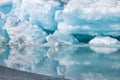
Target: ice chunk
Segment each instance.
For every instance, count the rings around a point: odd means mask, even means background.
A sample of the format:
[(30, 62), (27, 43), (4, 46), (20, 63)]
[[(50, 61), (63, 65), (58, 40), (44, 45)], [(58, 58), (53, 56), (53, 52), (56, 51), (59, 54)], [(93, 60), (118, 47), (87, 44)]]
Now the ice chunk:
[(73, 34), (77, 34), (82, 33), (85, 31), (84, 35), (85, 34), (91, 33), (89, 31), (91, 30), (90, 26), (85, 25), (83, 26), (73, 26), (64, 22), (60, 22), (59, 24), (58, 22), (58, 29), (65, 32)]
[[(72, 44), (85, 43), (84, 39), (80, 38), (84, 35), (90, 35), (92, 39), (92, 37), (97, 35), (106, 36), (119, 37), (120, 35), (120, 1), (118, 0), (105, 0), (107, 1), (101, 0), (89, 0), (85, 1), (81, 0), (3, 0), (5, 1), (0, 1), (0, 14), (4, 14), (5, 15), (0, 15), (0, 35), (6, 38), (10, 38), (10, 43), (24, 43), (22, 42), (29, 43), (41, 43), (45, 43), (47, 38), (48, 43), (50, 43), (54, 44), (55, 41), (57, 43), (54, 45), (59, 45), (59, 43), (64, 44)], [(81, 36), (76, 38), (74, 35)], [(52, 34), (50, 35), (46, 38), (47, 34)], [(5, 30), (3, 30), (2, 31), (3, 25)], [(88, 40), (88, 38), (86, 42), (90, 41)]]
[(52, 30), (52, 31), (56, 30), (57, 26), (57, 23), (54, 19), (55, 14), (56, 10), (63, 9), (60, 7), (60, 3), (52, 0), (46, 0), (48, 1), (42, 0), (29, 0), (31, 1), (27, 0), (23, 0), (21, 4), (21, 5), (16, 8), (15, 9), (15, 15), (17, 15), (21, 20), (25, 19), (30, 20), (31, 23), (34, 24), (38, 25), (38, 26), (48, 30)]
[(10, 40), (9, 43), (12, 44), (20, 44), (18, 45), (22, 44), (26, 44), (24, 45), (31, 44), (41, 44), (45, 42), (45, 39), (47, 35), (45, 31), (44, 31), (39, 27), (35, 25), (32, 25), (30, 22), (26, 21), (20, 21), (17, 17), (13, 16), (8, 18), (6, 23), (4, 27), (4, 28), (7, 32), (9, 35)]
[[(76, 20), (78, 19), (79, 20), (83, 19), (82, 20), (92, 21), (90, 20), (101, 20), (102, 18), (107, 19), (115, 20), (113, 19), (117, 17), (120, 17), (119, 12), (120, 14), (120, 8), (119, 10), (120, 6), (120, 1), (118, 0), (105, 0), (107, 1), (102, 0), (96, 1), (98, 0), (90, 0), (86, 1), (80, 0), (70, 0), (68, 4), (66, 6), (64, 10), (64, 12), (63, 10), (65, 16), (64, 17), (67, 21), (68, 19), (66, 18), (71, 15), (70, 19), (71, 18), (75, 18), (73, 19)], [(79, 21), (75, 22), (77, 23)], [(77, 14), (76, 12), (77, 10)], [(116, 18), (118, 19), (120, 18)]]
[[(119, 36), (120, 34), (120, 26), (119, 22), (120, 18), (120, 1), (118, 0), (105, 0), (107, 1), (102, 0), (96, 1), (98, 0), (89, 0), (85, 1), (81, 0), (70, 0), (66, 6), (65, 6), (63, 11), (62, 12), (63, 21), (65, 22), (59, 23), (58, 28), (58, 29), (66, 31), (71, 33), (73, 34), (77, 33), (76, 34), (80, 33), (81, 34), (85, 34), (102, 35), (106, 35)], [(68, 28), (68, 26), (69, 26), (71, 27)], [(67, 23), (67, 26), (66, 25)]]
[[(120, 41), (119, 41), (116, 39), (109, 37), (102, 36), (98, 36), (96, 37), (90, 41), (89, 42), (90, 45), (101, 45), (99, 46), (90, 46), (91, 49), (97, 53), (102, 53), (109, 54), (117, 51), (119, 48), (115, 47), (109, 47), (115, 45), (116, 45), (120, 46)], [(108, 46), (105, 46), (106, 45)], [(104, 47), (103, 48), (103, 46), (104, 46)]]
[(78, 44), (79, 43), (77, 39), (75, 38), (73, 38), (75, 37), (70, 34), (63, 32), (57, 31), (52, 35), (47, 36), (47, 38), (46, 39), (49, 45), (56, 45), (54, 46), (63, 45), (67, 45)]
[(89, 44), (94, 45), (120, 45), (120, 41), (119, 41), (116, 39), (109, 37), (102, 36), (98, 36), (96, 37), (89, 42)]
[(12, 1), (10, 0), (4, 0), (0, 1), (0, 12), (2, 12), (6, 14), (7, 14), (11, 11), (12, 7)]

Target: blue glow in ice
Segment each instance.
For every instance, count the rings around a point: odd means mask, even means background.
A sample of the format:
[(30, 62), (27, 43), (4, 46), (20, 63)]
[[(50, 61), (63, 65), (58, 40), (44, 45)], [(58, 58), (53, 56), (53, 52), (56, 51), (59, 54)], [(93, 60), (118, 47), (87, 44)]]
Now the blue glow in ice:
[(12, 2), (7, 2), (7, 3), (0, 5), (0, 12), (2, 12), (6, 14), (10, 12), (12, 8)]
[[(52, 41), (54, 45), (55, 43), (53, 42), (59, 42), (59, 44), (72, 44), (85, 43), (89, 43), (90, 40), (96, 36), (103, 36), (103, 37), (107, 36), (109, 37), (118, 39), (119, 42), (120, 38), (120, 1), (118, 0), (105, 0), (107, 1), (102, 0), (96, 1), (98, 0), (91, 0), (87, 1), (79, 0), (29, 0), (6, 0), (0, 2), (0, 29), (0, 36), (2, 36), (8, 39), (9, 37), (9, 43), (19, 44), (24, 42), (27, 46), (27, 43), (34, 44), (37, 40), (37, 44), (39, 41), (39, 44), (50, 43), (52, 43), (48, 41), (54, 40), (58, 40), (56, 41)], [(4, 35), (7, 33), (8, 37)], [(52, 38), (56, 38), (57, 39), (52, 39)]]
[(120, 0), (0, 0), (0, 64), (8, 67), (20, 70), (46, 75), (57, 77), (61, 77), (66, 78), (72, 80), (120, 80), (120, 23)]

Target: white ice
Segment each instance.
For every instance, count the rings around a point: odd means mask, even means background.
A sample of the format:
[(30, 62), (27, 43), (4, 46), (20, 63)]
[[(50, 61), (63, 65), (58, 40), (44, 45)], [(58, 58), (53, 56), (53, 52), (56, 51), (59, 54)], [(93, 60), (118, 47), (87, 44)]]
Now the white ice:
[[(106, 36), (119, 37), (120, 35), (120, 1), (118, 0), (86, 0), (88, 1), (80, 0), (3, 0), (5, 1), (0, 1), (0, 7), (2, 8), (4, 7), (1, 7), (2, 4), (7, 4), (12, 2), (12, 8), (9, 13), (5, 14), (1, 11), (0, 13), (4, 14), (3, 15), (1, 21), (5, 21), (5, 25), (0, 25), (0, 31), (6, 31), (7, 34), (9, 38), (10, 38), (9, 43), (16, 43), (21, 44), (21, 42), (26, 44), (30, 44), (36, 42), (41, 44), (46, 43), (51, 43), (56, 44), (53, 42), (58, 42), (68, 44), (73, 44), (84, 43), (84, 40), (83, 42), (79, 42), (80, 40), (73, 35), (80, 35), (101, 36)], [(113, 39), (110, 43), (111, 38), (107, 38), (108, 41), (101, 40), (104, 41), (104, 44), (111, 44), (115, 42), (117, 40)], [(8, 8), (6, 5), (5, 7), (6, 11)], [(3, 36), (4, 32), (2, 35)]]

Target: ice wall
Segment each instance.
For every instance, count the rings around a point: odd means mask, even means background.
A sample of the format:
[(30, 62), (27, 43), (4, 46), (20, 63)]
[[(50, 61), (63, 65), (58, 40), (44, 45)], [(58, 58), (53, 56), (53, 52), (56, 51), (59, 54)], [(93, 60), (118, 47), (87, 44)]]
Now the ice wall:
[(72, 44), (87, 43), (95, 36), (111, 36), (112, 38), (116, 38), (116, 36), (119, 41), (120, 39), (120, 1), (118, 0), (86, 0), (88, 1), (82, 0), (3, 0), (5, 1), (0, 1), (0, 36), (4, 37), (9, 43), (16, 44), (24, 44), (28, 45), (31, 44), (38, 44), (49, 43), (49, 45), (54, 44), (56, 44), (53, 42), (56, 42), (62, 44)]
[(75, 34), (81, 33), (83, 34), (100, 35), (110, 35), (119, 36), (120, 28), (119, 19), (120, 21), (120, 1), (116, 0), (105, 0), (107, 1), (101, 0), (86, 0), (88, 1), (80, 0), (70, 0), (68, 4), (67, 4), (62, 12), (63, 21), (62, 22), (58, 24), (58, 29), (64, 31), (66, 31), (70, 33)]

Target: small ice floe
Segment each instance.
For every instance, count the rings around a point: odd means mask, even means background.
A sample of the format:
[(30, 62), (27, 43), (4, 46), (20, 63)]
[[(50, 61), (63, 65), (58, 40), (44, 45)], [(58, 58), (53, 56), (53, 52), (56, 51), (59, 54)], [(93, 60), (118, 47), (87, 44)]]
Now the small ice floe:
[(47, 43), (48, 41), (49, 46), (57, 46), (66, 45), (79, 44), (78, 40), (75, 38), (73, 38), (75, 37), (70, 34), (65, 33), (60, 31), (56, 31), (51, 35), (50, 33), (50, 35), (46, 37)]
[(96, 37), (89, 42), (89, 44), (94, 45), (120, 45), (120, 41), (117, 41), (119, 40), (106, 36), (108, 37), (102, 36), (98, 36)]
[(91, 49), (97, 53), (103, 53), (107, 54), (115, 52), (120, 48), (118, 46), (120, 45), (120, 41), (119, 41), (116, 39), (109, 37), (102, 36), (98, 36), (96, 37), (89, 42), (90, 46)]

